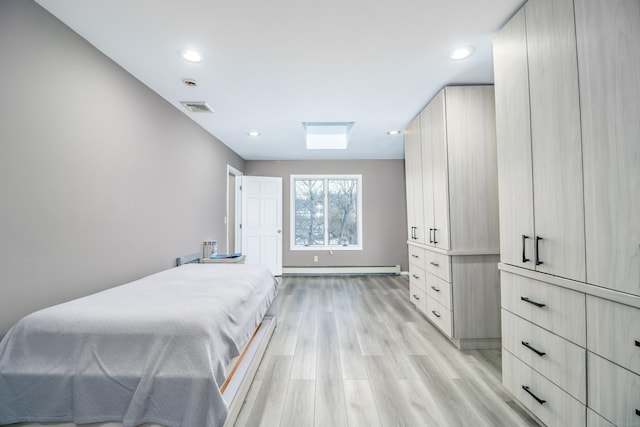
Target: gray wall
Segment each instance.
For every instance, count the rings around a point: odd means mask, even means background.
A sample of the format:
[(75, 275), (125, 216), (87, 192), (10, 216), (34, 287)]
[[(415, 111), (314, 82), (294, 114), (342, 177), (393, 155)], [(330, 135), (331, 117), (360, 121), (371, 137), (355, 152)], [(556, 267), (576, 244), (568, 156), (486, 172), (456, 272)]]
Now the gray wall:
[(0, 5), (0, 160), (0, 337), (18, 319), (31, 311), (129, 281), (173, 266), (177, 256), (200, 250), (203, 239), (217, 239), (220, 247), (225, 247), (226, 163), (243, 171), (243, 160), (33, 2), (22, 0), (1, 0)]
[[(247, 161), (244, 171), (245, 175), (283, 177), (283, 266), (359, 266), (400, 265), (403, 271), (408, 270), (407, 238), (404, 164), (404, 160), (352, 160), (324, 161)], [(290, 251), (290, 178), (291, 174), (362, 174), (363, 194), (363, 240), (364, 246), (362, 251), (334, 251), (333, 256), (327, 251)], [(313, 262), (314, 255), (318, 255), (318, 263)]]

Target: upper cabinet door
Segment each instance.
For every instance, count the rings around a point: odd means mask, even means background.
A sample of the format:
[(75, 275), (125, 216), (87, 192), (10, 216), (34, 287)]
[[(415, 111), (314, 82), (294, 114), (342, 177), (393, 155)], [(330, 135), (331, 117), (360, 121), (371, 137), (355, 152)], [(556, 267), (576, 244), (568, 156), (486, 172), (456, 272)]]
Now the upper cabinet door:
[(423, 208), (425, 231), (426, 235), (424, 244), (433, 245), (434, 210), (433, 197), (434, 188), (432, 167), (433, 159), (431, 147), (432, 132), (431, 125), (431, 120), (432, 110), (428, 104), (420, 114), (421, 126), (422, 168)]
[(585, 199), (587, 282), (640, 296), (640, 83), (640, 2), (636, 0), (576, 0), (575, 5), (582, 122)]
[(498, 197), (494, 87), (490, 85), (475, 85), (473, 86), (450, 86), (445, 88), (446, 108), (446, 155), (448, 170), (448, 198), (448, 221), (451, 249), (499, 251)]
[[(429, 160), (430, 170), (425, 172), (425, 216), (430, 208), (432, 212), (431, 222), (426, 220), (425, 224), (430, 234), (427, 239), (427, 243), (446, 250), (450, 249), (449, 220), (448, 177), (447, 146), (445, 105), (445, 91), (441, 90), (432, 100), (424, 110), (422, 114), (423, 118), (422, 123), (423, 147), (428, 147), (430, 160), (423, 157), (423, 168), (426, 164), (425, 161)], [(428, 180), (432, 185), (431, 194), (427, 188)]]
[(419, 116), (411, 122), (405, 132), (405, 164), (406, 184), (407, 206), (408, 240), (418, 243), (425, 243), (424, 239), (425, 235), (424, 229), (423, 206), (422, 164), (421, 144), (420, 135), (420, 119)]
[(529, 70), (531, 129), (534, 189), (534, 214), (539, 263), (536, 270), (581, 281), (585, 280), (584, 198), (583, 194), (580, 116), (573, 0), (531, 0), (525, 6)]
[(534, 241), (535, 235), (533, 213), (533, 184), (531, 150), (531, 133), (529, 101), (529, 90), (525, 12), (523, 8), (503, 27), (494, 40), (493, 49), (494, 64), (496, 116), (497, 152), (499, 192), (500, 242), (501, 262), (534, 270)]

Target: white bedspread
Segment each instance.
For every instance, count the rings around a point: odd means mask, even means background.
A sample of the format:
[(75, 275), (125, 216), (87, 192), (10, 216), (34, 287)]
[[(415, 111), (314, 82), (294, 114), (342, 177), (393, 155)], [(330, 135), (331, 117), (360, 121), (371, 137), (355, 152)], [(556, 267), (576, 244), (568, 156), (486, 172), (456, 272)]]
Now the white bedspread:
[(8, 333), (0, 344), (0, 423), (62, 421), (85, 423), (105, 421), (121, 421), (125, 427), (154, 422), (167, 426), (201, 427), (222, 425), (227, 415), (227, 407), (219, 389), (226, 377), (226, 366), (248, 340), (277, 294), (277, 283), (266, 267), (254, 265), (186, 264), (109, 290), (35, 312), (19, 321)]

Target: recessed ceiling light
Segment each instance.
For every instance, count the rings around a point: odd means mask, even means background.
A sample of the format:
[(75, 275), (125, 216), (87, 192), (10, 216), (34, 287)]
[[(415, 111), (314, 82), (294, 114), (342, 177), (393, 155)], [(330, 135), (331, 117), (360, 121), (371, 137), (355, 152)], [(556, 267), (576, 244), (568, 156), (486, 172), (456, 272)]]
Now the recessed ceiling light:
[(402, 132), (399, 130), (391, 130), (386, 133), (391, 136), (392, 136), (400, 134)]
[(474, 52), (474, 48), (470, 46), (465, 46), (467, 47), (462, 47), (452, 50), (449, 54), (451, 59), (455, 60), (459, 60), (464, 59), (468, 57)]
[(256, 137), (262, 135), (258, 132), (256, 131), (251, 131), (247, 132), (247, 135), (252, 137)]
[(179, 51), (179, 55), (185, 60), (189, 62), (197, 63), (202, 62), (203, 58), (202, 54), (194, 50), (188, 49), (183, 49)]

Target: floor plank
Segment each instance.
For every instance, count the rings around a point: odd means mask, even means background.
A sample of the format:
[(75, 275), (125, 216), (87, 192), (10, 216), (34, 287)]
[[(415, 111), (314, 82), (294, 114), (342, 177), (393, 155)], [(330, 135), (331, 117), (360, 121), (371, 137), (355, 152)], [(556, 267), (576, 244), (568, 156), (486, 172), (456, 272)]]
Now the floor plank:
[(288, 386), (280, 425), (284, 425), (291, 426), (295, 425), (304, 426), (312, 426), (314, 422), (314, 415), (315, 381), (311, 380), (291, 380)]
[(344, 380), (344, 387), (349, 427), (377, 427), (382, 425), (380, 419), (369, 381), (365, 380)]

